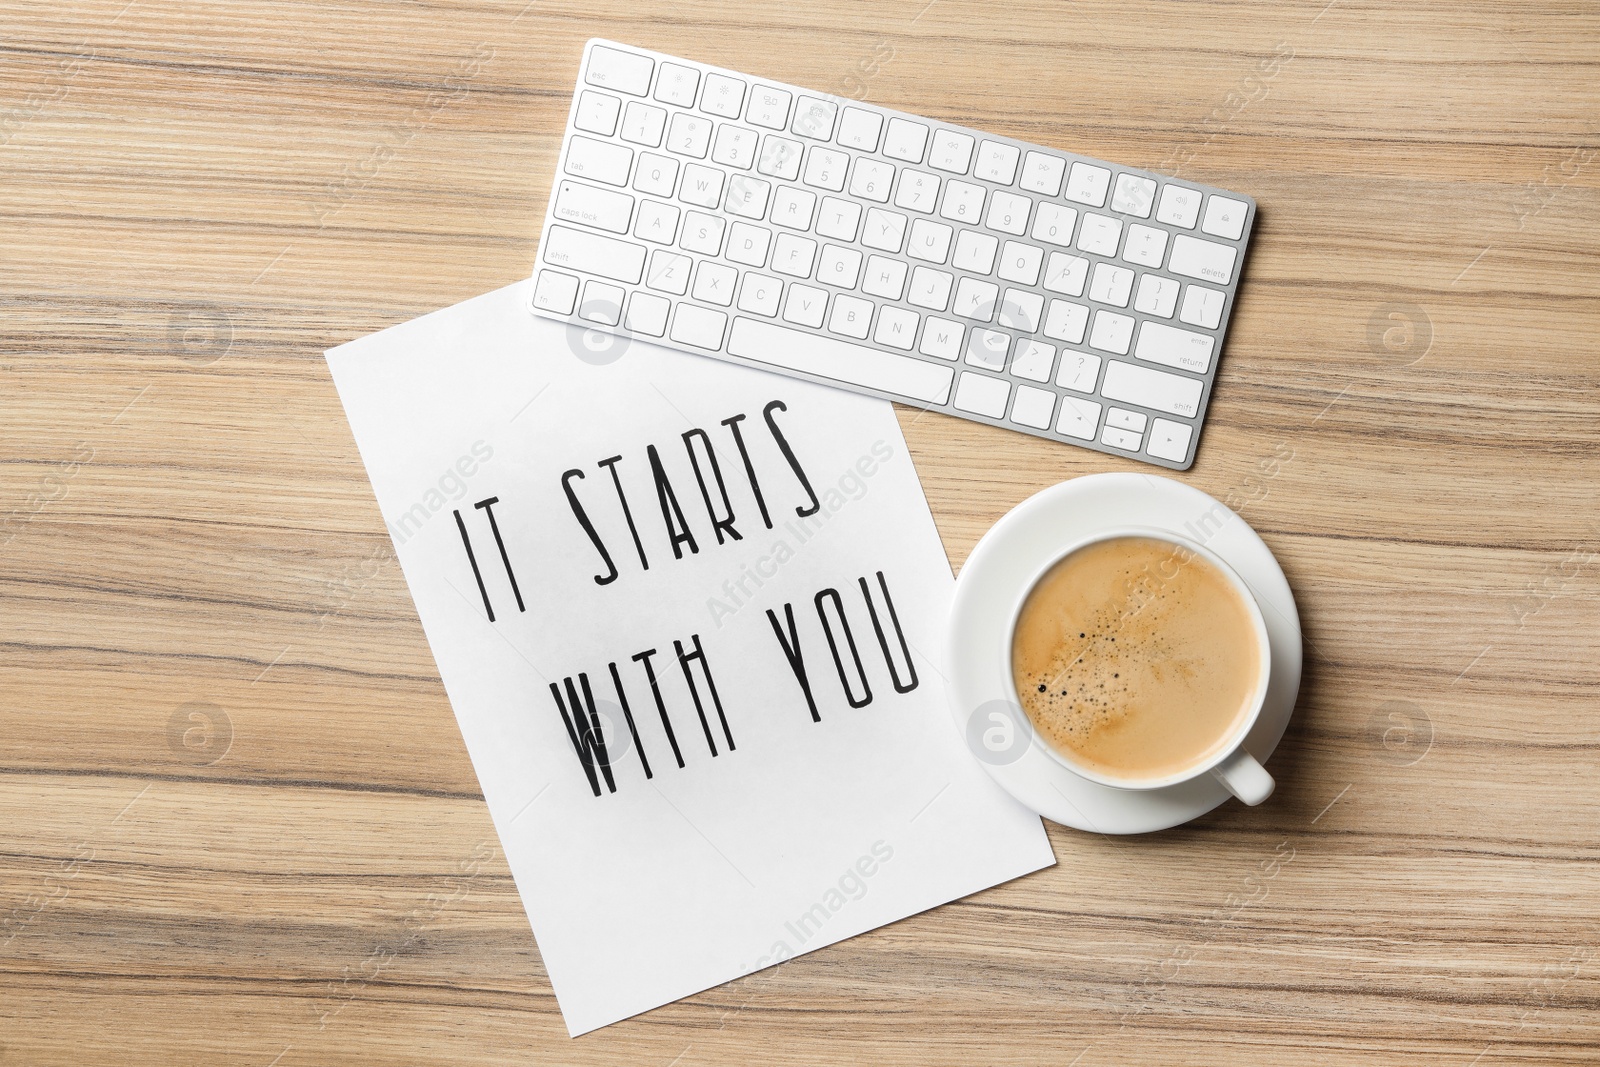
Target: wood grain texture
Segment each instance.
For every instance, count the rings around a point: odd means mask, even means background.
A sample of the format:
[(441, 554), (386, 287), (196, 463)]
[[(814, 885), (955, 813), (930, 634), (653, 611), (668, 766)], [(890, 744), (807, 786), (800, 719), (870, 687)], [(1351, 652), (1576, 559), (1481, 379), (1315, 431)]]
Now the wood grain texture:
[[(1600, 92), (1600, 12), (1591, 4), (1186, 3), (644, 3), (460, 0), (338, 5), (280, 0), (4, 2), (0, 11), (0, 855), (0, 1064), (381, 1063), (1427, 1064), (1594, 1063), (1600, 1055), (1600, 459)], [(809, 86), (1254, 193), (1262, 212), (1191, 485), (1237, 501), (1286, 567), (1307, 627), (1307, 672), (1294, 726), (1272, 763), (1281, 790), (1260, 810), (1229, 804), (1188, 827), (1131, 841), (1050, 828), (1059, 866), (585, 1037), (568, 1040), (321, 355), (324, 348), (513, 281), (529, 270), (582, 41), (597, 34)], [(953, 564), (1006, 509), (1047, 484), (1131, 463), (943, 417), (900, 413)], [(894, 57), (864, 79), (857, 64), (885, 44)]]

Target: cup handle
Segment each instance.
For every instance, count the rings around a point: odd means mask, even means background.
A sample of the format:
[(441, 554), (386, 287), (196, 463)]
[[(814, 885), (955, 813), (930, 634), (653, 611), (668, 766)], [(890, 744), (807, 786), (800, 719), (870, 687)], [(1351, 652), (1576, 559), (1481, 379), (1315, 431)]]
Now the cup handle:
[(1246, 805), (1255, 806), (1265, 801), (1274, 791), (1275, 781), (1258, 760), (1241, 747), (1212, 769), (1211, 773), (1237, 798)]

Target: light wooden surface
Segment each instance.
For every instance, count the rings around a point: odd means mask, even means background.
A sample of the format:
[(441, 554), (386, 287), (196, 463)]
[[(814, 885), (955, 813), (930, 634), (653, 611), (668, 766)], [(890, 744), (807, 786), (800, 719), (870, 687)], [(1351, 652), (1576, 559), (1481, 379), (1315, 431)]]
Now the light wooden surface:
[[(0, 922), (0, 1064), (628, 1063), (1407, 1064), (1594, 1063), (1600, 1054), (1600, 509), (1600, 192), (1600, 14), (1591, 4), (1139, 3), (576, 3), (470, 0), (378, 5), (98, 0), (0, 7)], [(568, 1040), (323, 361), (324, 348), (513, 281), (529, 270), (581, 43), (596, 34), (1248, 191), (1262, 212), (1197, 465), (1181, 479), (1239, 504), (1285, 565), (1306, 622), (1308, 667), (1296, 719), (1272, 764), (1282, 786), (1260, 810), (1229, 804), (1189, 827), (1137, 840), (1051, 829), (1060, 866), (580, 1039)], [(901, 416), (953, 563), (1012, 505), (1058, 480), (1133, 464), (945, 418)]]

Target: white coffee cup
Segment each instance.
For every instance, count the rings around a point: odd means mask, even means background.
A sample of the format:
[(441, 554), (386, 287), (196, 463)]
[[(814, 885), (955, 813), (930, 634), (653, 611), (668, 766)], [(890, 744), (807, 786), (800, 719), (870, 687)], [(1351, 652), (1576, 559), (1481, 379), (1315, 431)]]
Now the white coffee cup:
[(1270, 682), (1271, 659), (1267, 629), (1252, 591), (1228, 564), (1195, 540), (1166, 531), (1134, 526), (1100, 531), (1065, 547), (1036, 572), (1010, 610), (1003, 650), (1005, 660), (1002, 671), (1008, 699), (1020, 709), (1022, 700), (1016, 690), (1011, 658), (1016, 624), (1026, 600), (1040, 580), (1062, 560), (1090, 545), (1117, 538), (1134, 537), (1157, 540), (1191, 552), (1210, 563), (1228, 581), (1245, 605), (1258, 651), (1258, 674), (1245, 714), (1241, 715), (1226, 741), (1207, 756), (1170, 775), (1157, 778), (1114, 777), (1076, 762), (1071, 756), (1056, 749), (1034, 730), (1034, 737), (1050, 756), (1074, 774), (1107, 787), (1130, 790), (1154, 790), (1176, 785), (1210, 774), (1245, 805), (1259, 805), (1271, 795), (1276, 783), (1263, 766), (1242, 745), (1260, 717)]

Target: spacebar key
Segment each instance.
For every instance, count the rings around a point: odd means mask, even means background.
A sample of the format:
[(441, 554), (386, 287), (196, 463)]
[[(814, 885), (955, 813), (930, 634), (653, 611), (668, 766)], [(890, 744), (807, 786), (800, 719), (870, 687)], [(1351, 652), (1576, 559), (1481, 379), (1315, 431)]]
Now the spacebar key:
[(926, 403), (946, 404), (954, 374), (951, 368), (760, 321), (736, 317), (726, 350), (732, 355), (777, 367), (784, 368), (888, 393)]

